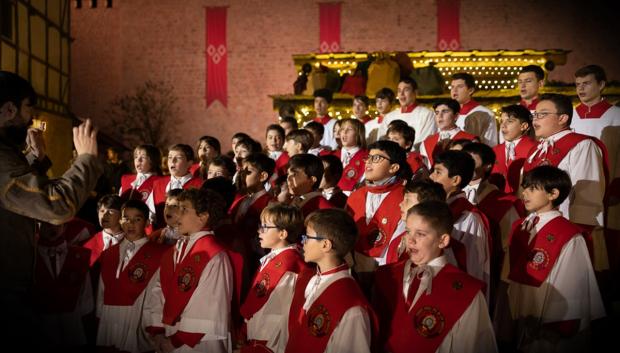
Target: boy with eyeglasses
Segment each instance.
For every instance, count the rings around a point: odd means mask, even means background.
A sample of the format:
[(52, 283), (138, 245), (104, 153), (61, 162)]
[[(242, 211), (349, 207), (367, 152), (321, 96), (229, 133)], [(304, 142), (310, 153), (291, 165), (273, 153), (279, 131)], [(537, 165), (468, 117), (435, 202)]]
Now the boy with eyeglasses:
[(403, 200), (404, 180), (409, 180), (411, 172), (407, 163), (405, 151), (394, 141), (381, 140), (369, 146), (369, 153), (366, 161), (365, 172), (365, 178), (367, 185), (353, 192), (347, 200), (346, 210), (351, 214), (357, 225), (360, 237), (355, 245), (356, 272), (371, 274), (375, 270), (376, 266), (385, 264), (389, 245), (396, 236), (404, 231), (404, 224), (401, 220), (398, 204)]
[(303, 231), (303, 218), (299, 208), (283, 204), (271, 204), (261, 212), (258, 233), (261, 248), (271, 251), (260, 259), (260, 267), (255, 275), (249, 292), (241, 308), (247, 329), (247, 340), (241, 349), (242, 353), (257, 352), (282, 352), (287, 342), (287, 327), (289, 311), (297, 278), (300, 272), (308, 268), (296, 245)]
[(522, 175), (538, 166), (545, 165), (554, 166), (567, 172), (571, 179), (572, 187), (570, 194), (559, 207), (560, 212), (568, 219), (582, 227), (593, 250), (593, 262), (595, 270), (603, 270), (609, 268), (606, 245), (603, 232), (604, 218), (604, 199), (608, 174), (608, 164), (607, 149), (601, 141), (594, 137), (575, 133), (570, 130), (573, 112), (573, 106), (569, 97), (559, 94), (543, 94), (540, 99), (534, 116), (533, 127), (539, 142), (536, 147), (531, 149), (523, 166)]
[(321, 352), (348, 352), (365, 353), (370, 352), (372, 332), (378, 332), (375, 317), (371, 308), (351, 273), (344, 257), (353, 250), (358, 234), (354, 220), (342, 209), (326, 209), (313, 212), (305, 220), (306, 234), (302, 235), (304, 261), (317, 264), (316, 271), (308, 270), (300, 273), (295, 287), (288, 320), (288, 341), (285, 352), (290, 353), (304, 352), (308, 353)]

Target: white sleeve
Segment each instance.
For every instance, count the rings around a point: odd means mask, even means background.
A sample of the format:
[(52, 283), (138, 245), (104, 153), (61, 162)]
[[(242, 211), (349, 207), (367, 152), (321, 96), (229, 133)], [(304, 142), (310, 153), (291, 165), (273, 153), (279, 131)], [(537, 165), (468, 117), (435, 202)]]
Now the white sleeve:
[[(512, 205), (500, 221), (499, 225), (501, 234), (501, 242), (502, 248), (506, 252), (508, 248), (508, 239), (512, 230), (512, 224), (520, 218), (514, 206)], [(492, 239), (494, 240), (499, 239), (497, 236)]]
[(455, 225), (455, 230), (462, 233), (460, 237), (466, 249), (467, 264), (467, 273), (476, 278), (483, 281), (487, 284), (486, 295), (489, 296), (490, 286), (490, 257), (488, 244), (488, 235), (480, 216), (471, 212), (465, 212), (466, 215), (461, 222)]
[(149, 215), (149, 220), (151, 225), (155, 224), (157, 220), (155, 204), (154, 203), (154, 191), (151, 191), (145, 203), (149, 209), (150, 214)]
[(430, 164), (430, 160), (428, 156), (428, 151), (426, 151), (426, 149), (425, 145), (422, 140), (422, 142), (419, 146), (420, 155), (422, 156), (423, 160), (424, 163), (429, 170), (431, 170), (432, 166)]
[(370, 353), (371, 335), (372, 330), (369, 316), (366, 310), (359, 306), (355, 306), (346, 311), (339, 323), (332, 333), (326, 348), (325, 353)]
[(101, 314), (103, 306), (104, 300), (103, 301), (104, 291), (104, 285), (101, 274), (99, 277), (97, 292), (96, 301), (96, 317), (99, 318), (101, 317)]
[(452, 328), (436, 352), (439, 353), (450, 353), (454, 352), (465, 353), (474, 353), (479, 352), (492, 353), (497, 352), (496, 342), (493, 327), (488, 313), (487, 304), (482, 293), (478, 291), (472, 302)]
[(151, 280), (152, 286), (146, 288), (145, 298), (143, 312), (143, 327), (147, 327), (151, 326), (156, 327), (163, 327), (163, 311), (164, 299), (161, 287), (160, 276), (160, 269), (158, 269)]

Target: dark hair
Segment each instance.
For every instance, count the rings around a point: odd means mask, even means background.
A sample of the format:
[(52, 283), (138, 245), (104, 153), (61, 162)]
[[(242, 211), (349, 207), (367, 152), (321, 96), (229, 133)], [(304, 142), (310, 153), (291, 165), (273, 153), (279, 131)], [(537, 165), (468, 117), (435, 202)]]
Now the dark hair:
[(300, 143), (304, 152), (306, 152), (313, 146), (314, 142), (314, 138), (311, 132), (307, 130), (303, 129), (292, 130), (285, 138), (286, 141), (293, 140), (297, 143)]
[(294, 169), (303, 171), (308, 177), (315, 177), (316, 181), (313, 186), (313, 190), (318, 189), (324, 172), (324, 168), (321, 159), (317, 156), (307, 153), (303, 153), (294, 156), (290, 158), (286, 169)]
[(395, 142), (387, 140), (380, 140), (368, 146), (368, 150), (376, 149), (385, 152), (388, 156), (390, 160), (391, 164), (398, 164), (400, 167), (396, 174), (400, 178), (404, 180), (408, 180), (411, 178), (412, 172), (410, 167), (407, 161), (406, 151), (402, 148)]
[(387, 99), (390, 103), (394, 103), (396, 98), (395, 95), (394, 91), (389, 88), (386, 87), (381, 89), (376, 93), (376, 99)]
[(462, 72), (458, 72), (460, 73), (456, 73), (451, 76), (451, 80), (463, 80), (465, 84), (468, 88), (476, 88), (475, 80), (474, 76), (468, 73)]
[(557, 111), (558, 115), (566, 114), (569, 118), (566, 126), (570, 126), (572, 121), (573, 109), (571, 98), (565, 95), (553, 93), (545, 93), (540, 96), (539, 101), (551, 101), (554, 105)]
[(97, 210), (98, 210), (103, 207), (110, 209), (119, 210), (120, 212), (123, 201), (122, 200), (118, 195), (114, 194), (103, 195), (98, 201), (97, 204)]
[(364, 95), (356, 95), (355, 97), (354, 95), (353, 101), (358, 100), (366, 105), (366, 107), (368, 107), (370, 103), (370, 101), (368, 97)]
[(279, 115), (282, 119), (290, 117), (294, 118), (295, 114), (295, 109), (293, 105), (289, 104), (285, 104), (281, 105), (278, 111), (279, 113)]
[(225, 209), (228, 210), (234, 201), (237, 191), (235, 187), (230, 180), (224, 177), (220, 176), (205, 180), (200, 189), (207, 190), (211, 190), (217, 192), (223, 199), (225, 203)]
[[(496, 159), (495, 153), (491, 147), (483, 143), (478, 142), (474, 142), (463, 147), (462, 151), (479, 156), (481, 160), (483, 166), (489, 166), (493, 167), (495, 163)], [(492, 168), (488, 168), (488, 169), (485, 173), (484, 177), (488, 178), (491, 173)]]
[(197, 150), (199, 148), (202, 142), (206, 143), (214, 149), (217, 153), (217, 155), (221, 155), (221, 145), (218, 139), (212, 136), (211, 136), (206, 135), (199, 138), (197, 146)]
[[(401, 135), (405, 141), (405, 145), (410, 145), (409, 150), (412, 148), (415, 140), (415, 129), (407, 124), (401, 125), (403, 124), (397, 124), (387, 129), (387, 136), (391, 133), (397, 133)], [(394, 120), (397, 121), (399, 120)]]
[(474, 141), (467, 139), (462, 138), (464, 139), (459, 139), (449, 140), (451, 141), (447, 144), (446, 149), (449, 150), (456, 146), (461, 146), (461, 148), (463, 148), (468, 145), (472, 143)]
[(148, 207), (143, 201), (134, 199), (132, 199), (127, 201), (123, 204), (121, 208), (121, 212), (128, 208), (130, 208), (138, 210), (142, 215), (146, 221), (148, 221), (150, 212)]
[(286, 240), (290, 245), (298, 242), (304, 230), (304, 219), (301, 211), (298, 207), (282, 203), (272, 203), (266, 206), (261, 213), (261, 218), (269, 218), (279, 230), (287, 230), (287, 236)]
[(324, 178), (332, 184), (337, 184), (342, 176), (343, 170), (343, 166), (341, 160), (336, 156), (332, 154), (320, 156), (321, 161), (328, 165), (325, 167), (324, 165)]
[(0, 106), (7, 102), (11, 102), (16, 106), (18, 110), (21, 109), (21, 104), (24, 99), (28, 98), (32, 106), (36, 105), (38, 97), (33, 87), (28, 81), (14, 73), (6, 71), (0, 71)]
[(436, 100), (432, 107), (433, 107), (433, 110), (437, 108), (440, 105), (446, 105), (449, 109), (453, 111), (454, 115), (458, 115), (460, 110), (460, 104), (456, 100), (448, 98), (442, 98), (444, 99), (440, 99)]
[(182, 152), (185, 156), (188, 161), (194, 161), (194, 153), (193, 148), (186, 144), (174, 144), (169, 148), (169, 152), (171, 151), (175, 151)]
[(469, 184), (473, 177), (475, 167), (475, 163), (472, 157), (467, 152), (454, 150), (449, 150), (440, 154), (435, 157), (435, 165), (442, 164), (447, 169), (449, 177), (460, 176), (461, 180), (459, 186), (460, 190)]
[(395, 119), (388, 123), (388, 129), (390, 129), (395, 126), (400, 126), (404, 127), (409, 125), (403, 120), (399, 119)]
[(528, 65), (523, 67), (522, 67), (519, 73), (525, 73), (530, 72), (534, 73), (538, 81), (539, 80), (544, 80), (545, 76), (544, 70), (539, 66), (535, 65)]
[(316, 134), (322, 137), (324, 134), (325, 129), (323, 124), (320, 123), (315, 121), (310, 121), (309, 123), (304, 126), (304, 129), (313, 131)]
[(261, 152), (262, 148), (261, 144), (255, 140), (251, 138), (242, 138), (240, 139), (239, 139), (235, 146), (236, 149), (239, 146), (245, 147), (248, 151), (250, 153)]
[(552, 204), (555, 207), (559, 206), (568, 196), (572, 187), (572, 183), (569, 175), (565, 171), (555, 167), (547, 165), (548, 166), (540, 166), (533, 169), (524, 175), (521, 186), (525, 189), (531, 187), (538, 189), (543, 189), (546, 193), (551, 193), (553, 189), (557, 189), (559, 191), (559, 195), (557, 199), (553, 200)]
[(247, 134), (243, 132), (236, 132), (231, 138), (231, 142), (234, 139), (238, 139), (236, 140), (243, 139), (251, 139), (251, 137)]
[(407, 217), (413, 215), (417, 215), (423, 218), (428, 223), (429, 223), (432, 229), (436, 230), (439, 235), (447, 234), (450, 235), (453, 229), (453, 216), (449, 206), (445, 201), (425, 201), (414, 206), (408, 210)]
[(519, 104), (515, 104), (513, 105), (505, 106), (501, 108), (501, 113), (505, 113), (510, 117), (517, 119), (522, 123), (527, 123), (530, 130), (532, 125), (532, 115), (529, 109)]
[(150, 161), (152, 166), (152, 170), (155, 175), (162, 175), (161, 165), (162, 163), (162, 157), (161, 152), (158, 148), (153, 145), (147, 144), (143, 144), (138, 146), (134, 150), (134, 156), (136, 151), (141, 150), (145, 151), (147, 156)]
[(229, 157), (224, 155), (220, 155), (211, 160), (208, 165), (207, 168), (212, 165), (214, 166), (221, 167), (225, 168), (231, 178), (235, 173), (236, 171), (236, 166), (233, 160)]
[(318, 89), (314, 91), (313, 95), (315, 98), (319, 97), (323, 98), (328, 102), (326, 103), (331, 103), (333, 99), (333, 94), (331, 90), (324, 88), (322, 89)]
[(364, 123), (357, 119), (349, 118), (343, 118), (345, 119), (341, 119), (341, 129), (344, 124), (350, 124), (355, 129), (356, 133), (356, 138), (358, 146), (362, 149), (366, 149), (367, 146), (366, 141), (365, 127)]
[(209, 216), (207, 226), (214, 227), (225, 217), (227, 212), (225, 200), (220, 194), (215, 191), (209, 189), (205, 189), (189, 188), (191, 189), (184, 190), (178, 198), (179, 201), (189, 201), (198, 215), (206, 212)]
[(419, 180), (421, 181), (408, 182), (405, 186), (404, 193), (413, 193), (417, 194), (417, 198), (420, 203), (428, 201), (440, 201), (445, 202), (446, 198), (447, 198), (446, 193), (442, 185), (431, 180)]
[(182, 193), (184, 189), (180, 188), (178, 189), (170, 189), (166, 194), (166, 198), (178, 198), (178, 196)]
[(266, 131), (266, 136), (269, 132), (270, 131), (276, 131), (284, 140), (285, 134), (285, 130), (278, 124), (271, 124), (267, 126)]
[(275, 161), (263, 153), (252, 153), (245, 158), (244, 161), (245, 164), (249, 164), (256, 168), (259, 172), (266, 172), (268, 175), (267, 179), (269, 179), (273, 173), (275, 169)]
[(299, 126), (297, 120), (293, 117), (285, 116), (287, 117), (283, 117), (280, 121), (280, 124), (285, 123), (286, 123), (290, 124), (293, 130), (295, 130), (299, 128)]
[(588, 65), (583, 67), (582, 67), (576, 71), (574, 76), (577, 77), (584, 77), (591, 74), (594, 75), (595, 78), (598, 83), (603, 82), (607, 82), (607, 79), (606, 74), (604, 70), (601, 66), (597, 65)]
[(418, 89), (418, 85), (416, 81), (413, 78), (409, 77), (401, 77), (401, 80), (400, 78), (399, 83), (404, 83), (410, 85), (414, 91)]
[(332, 208), (328, 209), (320, 209), (313, 212), (305, 219), (305, 226), (311, 226), (316, 232), (318, 236), (325, 237), (332, 242), (332, 248), (338, 257), (342, 259), (351, 252), (358, 238), (358, 230), (356, 224), (351, 215), (341, 209)]

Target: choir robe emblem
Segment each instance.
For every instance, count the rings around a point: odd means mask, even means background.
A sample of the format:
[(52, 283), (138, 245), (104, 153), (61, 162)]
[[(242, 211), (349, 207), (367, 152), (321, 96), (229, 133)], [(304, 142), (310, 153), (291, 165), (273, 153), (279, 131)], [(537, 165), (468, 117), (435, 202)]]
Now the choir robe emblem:
[(322, 337), (326, 335), (330, 331), (330, 327), (332, 319), (326, 307), (322, 305), (318, 305), (312, 307), (307, 314), (308, 319), (307, 322), (308, 327), (311, 334), (316, 337)]
[(437, 308), (429, 306), (424, 306), (418, 310), (414, 317), (414, 325), (418, 333), (425, 338), (429, 338), (437, 336), (444, 330), (445, 326), (445, 318)]

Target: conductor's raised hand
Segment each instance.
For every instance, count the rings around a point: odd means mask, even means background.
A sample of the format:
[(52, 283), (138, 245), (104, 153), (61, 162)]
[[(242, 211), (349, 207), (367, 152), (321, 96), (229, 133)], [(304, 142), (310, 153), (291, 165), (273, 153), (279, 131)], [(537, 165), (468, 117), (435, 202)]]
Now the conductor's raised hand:
[(98, 152), (97, 141), (97, 129), (94, 128), (90, 119), (87, 119), (86, 121), (78, 126), (73, 128), (73, 138), (75, 149), (78, 155), (86, 154), (90, 154), (96, 156)]

